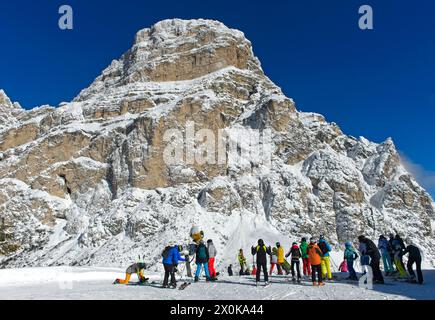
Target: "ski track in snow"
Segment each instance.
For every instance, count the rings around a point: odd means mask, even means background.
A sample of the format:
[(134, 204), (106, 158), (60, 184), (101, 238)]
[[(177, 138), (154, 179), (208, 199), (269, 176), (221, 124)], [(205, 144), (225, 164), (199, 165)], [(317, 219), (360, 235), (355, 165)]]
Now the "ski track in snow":
[[(435, 299), (435, 270), (424, 270), (425, 285), (421, 286), (408, 283), (397, 282), (388, 278), (387, 285), (375, 285), (374, 290), (370, 290), (358, 287), (357, 283), (340, 282), (336, 281), (326, 283), (325, 287), (312, 287), (309, 279), (304, 279), (300, 285), (290, 282), (288, 277), (272, 275), (270, 286), (255, 287), (255, 278), (251, 276), (237, 277), (221, 276), (217, 282), (206, 283), (204, 280), (193, 284), (184, 290), (161, 289), (162, 274), (146, 272), (146, 276), (156, 283), (149, 286), (119, 285), (111, 284), (115, 278), (124, 276), (124, 270), (111, 268), (73, 267), (48, 267), (43, 268), (8, 269), (0, 270), (0, 299), (13, 300), (37, 300), (41, 299), (58, 300), (69, 299), (90, 300), (115, 299), (126, 300), (148, 299), (175, 300), (285, 300), (334, 299), (365, 300), (428, 299)], [(132, 283), (137, 281), (136, 276), (132, 275)], [(186, 279), (182, 279), (178, 281), (179, 286)]]

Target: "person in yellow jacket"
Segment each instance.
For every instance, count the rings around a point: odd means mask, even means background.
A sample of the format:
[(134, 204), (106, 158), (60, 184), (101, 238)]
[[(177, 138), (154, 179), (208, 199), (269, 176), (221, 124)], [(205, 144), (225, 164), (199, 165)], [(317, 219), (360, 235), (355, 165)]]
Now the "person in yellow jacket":
[(240, 270), (239, 274), (242, 275), (246, 274), (247, 273), (249, 269), (247, 265), (247, 262), (242, 249), (240, 249), (239, 252), (238, 256), (237, 256), (239, 264), (240, 264)]
[(288, 267), (287, 269), (285, 266), (286, 265), (284, 248), (281, 246), (279, 242), (276, 243), (277, 251), (277, 264), (278, 274), (281, 275), (283, 274), (283, 270), (285, 271), (287, 275), (288, 275), (290, 271)]
[(322, 277), (325, 279), (331, 280), (332, 279), (332, 275), (330, 263), (330, 255), (329, 253), (332, 249), (330, 245), (324, 237), (325, 236), (321, 235), (319, 240), (318, 245), (322, 253), (321, 263)]

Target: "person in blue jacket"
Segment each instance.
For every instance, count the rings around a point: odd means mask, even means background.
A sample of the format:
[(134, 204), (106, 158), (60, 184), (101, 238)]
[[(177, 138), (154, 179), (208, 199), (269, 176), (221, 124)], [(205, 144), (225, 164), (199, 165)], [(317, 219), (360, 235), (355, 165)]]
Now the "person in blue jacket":
[[(163, 284), (163, 288), (167, 288), (170, 287), (175, 289), (177, 286), (175, 275), (175, 269), (179, 262), (180, 261), (187, 261), (181, 256), (178, 244), (171, 246), (166, 246), (162, 254), (163, 260), (162, 262), (164, 267), (165, 273)], [(171, 281), (170, 286), (168, 285), (169, 277), (171, 277)]]

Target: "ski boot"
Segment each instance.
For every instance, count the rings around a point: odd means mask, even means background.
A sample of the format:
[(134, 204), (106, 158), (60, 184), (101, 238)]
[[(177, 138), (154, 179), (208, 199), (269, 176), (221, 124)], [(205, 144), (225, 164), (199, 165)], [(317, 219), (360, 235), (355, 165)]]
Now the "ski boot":
[(269, 282), (267, 281), (265, 281), (265, 286), (268, 286), (269, 284)]
[(294, 283), (296, 282), (296, 278), (294, 276), (292, 279), (293, 284)]
[(301, 278), (298, 278), (297, 281), (298, 284), (302, 283), (301, 282)]
[(195, 276), (194, 281), (194, 282), (198, 282), (199, 280), (199, 278)]

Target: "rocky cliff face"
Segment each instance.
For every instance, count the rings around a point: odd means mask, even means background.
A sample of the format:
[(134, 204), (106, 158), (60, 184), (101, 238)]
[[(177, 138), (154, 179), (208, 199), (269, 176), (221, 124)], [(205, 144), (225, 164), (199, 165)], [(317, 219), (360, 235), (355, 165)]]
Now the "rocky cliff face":
[[(434, 259), (427, 250), (435, 244), (431, 224), (435, 216), (430, 197), (401, 165), (399, 156), (391, 139), (379, 144), (344, 135), (336, 124), (326, 122), (321, 115), (297, 111), (292, 100), (284, 96), (279, 88), (265, 76), (249, 42), (240, 31), (230, 29), (218, 22), (206, 20), (175, 20), (162, 21), (137, 33), (133, 47), (103, 71), (90, 87), (84, 90), (72, 102), (56, 107), (44, 106), (28, 111), (13, 103), (0, 90), (0, 255), (3, 266), (75, 264), (120, 264), (144, 253), (151, 262), (158, 261), (162, 245), (167, 241), (187, 242), (190, 226), (199, 224), (209, 237), (214, 238), (224, 259), (232, 260), (236, 248), (249, 244), (262, 233), (266, 239), (297, 238), (304, 235), (325, 234), (336, 246), (362, 233), (375, 238), (381, 233), (398, 232), (411, 238), (422, 247), (430, 261)], [(186, 123), (194, 123), (194, 130), (209, 129), (217, 137), (221, 130), (246, 129), (262, 133), (268, 130), (272, 133), (268, 151), (271, 157), (268, 166), (251, 158), (217, 164), (193, 162), (166, 163), (164, 156), (167, 145), (166, 134), (171, 128), (186, 132)]]

